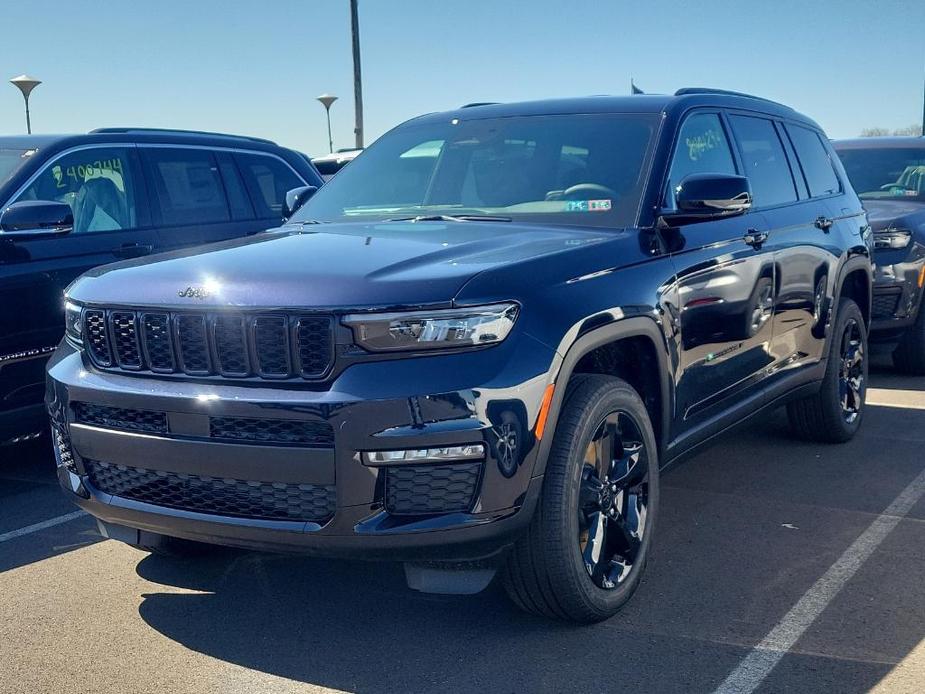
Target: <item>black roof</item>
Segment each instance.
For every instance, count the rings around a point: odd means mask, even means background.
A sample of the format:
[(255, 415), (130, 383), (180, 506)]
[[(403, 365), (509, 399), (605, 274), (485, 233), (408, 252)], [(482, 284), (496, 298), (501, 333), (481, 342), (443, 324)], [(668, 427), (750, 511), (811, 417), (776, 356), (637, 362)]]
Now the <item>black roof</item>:
[(115, 143), (124, 142), (138, 142), (192, 144), (200, 144), (210, 146), (230, 146), (246, 144), (248, 148), (265, 149), (278, 147), (273, 141), (262, 138), (202, 131), (130, 127), (109, 127), (96, 129), (86, 134), (44, 134), (0, 136), (0, 148), (26, 149), (30, 148), (41, 149), (52, 147), (68, 147), (102, 141)]
[(594, 96), (552, 99), (513, 103), (476, 103), (448, 112), (434, 113), (419, 117), (417, 121), (442, 121), (448, 118), (457, 118), (461, 120), (533, 115), (553, 115), (575, 113), (591, 114), (600, 113), (665, 113), (676, 110), (683, 111), (695, 106), (713, 106), (749, 110), (801, 121), (819, 127), (813, 120), (784, 105), (765, 98), (737, 92), (709, 88), (690, 87), (678, 90), (674, 95), (643, 94), (620, 96)]

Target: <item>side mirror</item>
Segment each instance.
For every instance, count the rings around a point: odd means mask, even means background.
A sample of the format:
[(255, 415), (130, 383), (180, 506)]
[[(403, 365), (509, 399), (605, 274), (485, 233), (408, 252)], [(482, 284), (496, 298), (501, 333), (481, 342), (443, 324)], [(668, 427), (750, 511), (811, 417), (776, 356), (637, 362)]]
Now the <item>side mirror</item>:
[(661, 218), (668, 222), (683, 221), (692, 222), (742, 214), (752, 207), (752, 196), (748, 179), (744, 176), (707, 173), (709, 174), (691, 174), (683, 179), (674, 192), (676, 209), (662, 211)]
[(5, 236), (22, 237), (50, 236), (68, 233), (72, 231), (74, 222), (72, 208), (67, 204), (62, 202), (41, 200), (28, 200), (14, 203), (5, 208), (0, 216), (0, 233)]
[(301, 186), (290, 190), (286, 193), (283, 211), (283, 219), (287, 220), (317, 192), (318, 188), (315, 186)]

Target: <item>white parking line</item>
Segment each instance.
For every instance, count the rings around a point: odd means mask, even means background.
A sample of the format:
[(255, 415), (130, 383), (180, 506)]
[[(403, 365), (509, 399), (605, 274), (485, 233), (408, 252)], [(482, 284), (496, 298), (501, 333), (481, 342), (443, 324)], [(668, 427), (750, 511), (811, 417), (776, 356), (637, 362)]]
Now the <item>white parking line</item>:
[(755, 691), (776, 665), (820, 615), (831, 601), (900, 521), (925, 494), (925, 470), (918, 475), (870, 525), (747, 656), (716, 690), (714, 694), (745, 694)]
[(87, 515), (86, 511), (79, 510), (74, 512), (43, 521), (15, 530), (0, 534), (0, 543), (4, 542), (62, 524), (78, 518)]

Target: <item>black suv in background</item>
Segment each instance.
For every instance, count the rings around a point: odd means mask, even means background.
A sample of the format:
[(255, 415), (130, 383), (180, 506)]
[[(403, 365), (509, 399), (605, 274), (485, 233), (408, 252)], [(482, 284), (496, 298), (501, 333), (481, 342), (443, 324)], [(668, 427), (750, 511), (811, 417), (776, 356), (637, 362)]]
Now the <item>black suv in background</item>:
[(45, 362), (63, 335), (63, 291), (74, 278), (92, 267), (115, 261), (252, 234), (282, 222), (285, 192), (301, 185), (321, 186), (321, 177), (302, 155), (262, 139), (206, 133), (107, 127), (84, 135), (0, 137), (0, 443), (31, 435), (47, 428), (43, 404)]
[(477, 106), (419, 117), (390, 131), (316, 193), (280, 231), (180, 255), (128, 262), (88, 272), (68, 290), (67, 335), (49, 365), (47, 400), (56, 436), (59, 481), (73, 501), (98, 518), (105, 535), (155, 551), (180, 552), (206, 543), (404, 562), (410, 586), (425, 591), (476, 592), (501, 568), (506, 589), (518, 606), (540, 614), (582, 622), (609, 618), (629, 599), (642, 577), (659, 512), (659, 469), (749, 415), (786, 402), (795, 433), (818, 441), (845, 442), (857, 432), (864, 414), (871, 277), (870, 236), (864, 212), (824, 134), (813, 121), (780, 104), (744, 95), (688, 88), (672, 96), (605, 97)]
[(845, 167), (848, 176), (864, 204), (874, 233), (876, 264), (872, 311), (871, 340), (893, 347), (893, 362), (898, 369), (912, 375), (925, 375), (925, 312), (922, 308), (925, 279), (925, 137), (875, 137), (840, 141), (833, 143)]

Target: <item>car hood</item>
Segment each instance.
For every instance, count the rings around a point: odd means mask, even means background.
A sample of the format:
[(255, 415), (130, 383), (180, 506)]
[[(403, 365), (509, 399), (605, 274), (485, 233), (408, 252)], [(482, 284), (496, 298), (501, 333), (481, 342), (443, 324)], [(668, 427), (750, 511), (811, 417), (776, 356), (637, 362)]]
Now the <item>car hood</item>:
[(869, 221), (873, 230), (886, 229), (892, 225), (904, 226), (900, 224), (893, 224), (912, 216), (919, 225), (925, 223), (925, 203), (900, 200), (864, 200), (863, 204), (867, 212)]
[(68, 296), (78, 302), (119, 305), (184, 307), (223, 306), (245, 307), (380, 308), (451, 304), (456, 293), (475, 275), (546, 255), (562, 253), (614, 239), (610, 231), (490, 222), (390, 222), (375, 224), (337, 224), (326, 226), (287, 227), (248, 238), (97, 268), (78, 279), (68, 290)]

